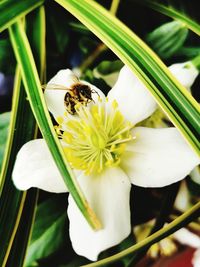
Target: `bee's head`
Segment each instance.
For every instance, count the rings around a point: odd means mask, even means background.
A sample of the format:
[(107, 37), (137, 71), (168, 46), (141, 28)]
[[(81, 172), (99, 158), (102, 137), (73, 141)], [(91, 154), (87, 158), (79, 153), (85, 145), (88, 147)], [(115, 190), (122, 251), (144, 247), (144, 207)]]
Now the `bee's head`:
[(91, 89), (88, 85), (82, 84), (80, 84), (76, 86), (76, 90), (78, 91), (79, 95), (80, 95), (84, 98), (91, 100), (92, 100), (92, 96), (91, 93), (92, 93)]

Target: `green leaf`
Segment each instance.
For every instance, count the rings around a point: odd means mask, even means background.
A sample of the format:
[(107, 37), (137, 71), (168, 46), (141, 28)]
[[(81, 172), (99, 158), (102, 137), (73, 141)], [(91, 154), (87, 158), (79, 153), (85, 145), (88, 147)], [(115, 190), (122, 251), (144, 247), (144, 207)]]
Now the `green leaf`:
[(200, 47), (189, 47), (183, 46), (183, 47), (178, 50), (180, 51), (177, 51), (176, 55), (181, 56), (183, 56), (189, 59), (193, 58), (199, 55), (200, 55)]
[(31, 11), (42, 4), (44, 1), (45, 0), (41, 0), (35, 1), (36, 0), (20, 1), (11, 0), (7, 0), (5, 1), (1, 1), (0, 4), (0, 32), (6, 29), (7, 28), (19, 18), (24, 16)]
[(0, 172), (1, 170), (2, 162), (5, 148), (8, 134), (8, 129), (10, 121), (10, 112), (5, 112), (7, 113), (0, 114)]
[(88, 29), (87, 27), (86, 27), (82, 24), (78, 22), (70, 22), (69, 25), (72, 29), (74, 31), (76, 31), (84, 35), (91, 35), (91, 33)]
[(27, 244), (29, 239), (30, 233), (32, 227), (32, 223), (35, 212), (35, 207), (37, 200), (38, 190), (34, 189), (31, 189), (26, 196), (26, 198), (23, 206), (23, 210), (20, 219), (19, 225), (18, 225), (14, 240), (9, 255), (8, 259), (6, 263), (6, 267), (14, 267), (12, 266), (19, 267), (23, 267), (24, 265), (24, 259), (26, 252)]
[[(117, 80), (119, 73), (120, 69), (123, 67), (123, 63), (119, 60), (115, 60), (117, 61), (103, 61), (93, 70), (93, 74), (95, 78), (102, 79), (106, 82), (106, 84), (110, 86), (110, 88), (112, 88)], [(100, 87), (101, 89), (102, 91), (102, 87)]]
[(185, 41), (188, 34), (188, 30), (182, 22), (178, 21), (174, 21), (164, 24), (157, 28), (152, 32), (148, 34), (146, 40), (147, 42), (151, 47), (161, 58), (166, 59), (172, 56), (173, 55), (181, 48)]
[[(19, 222), (11, 249), (10, 250), (8, 259), (5, 266), (10, 267), (15, 266), (20, 267), (24, 266), (24, 260), (28, 243), (32, 229), (33, 220), (34, 220), (36, 201), (37, 203), (38, 190), (32, 189), (28, 191), (25, 199)], [(34, 49), (34, 56), (37, 62), (37, 66), (40, 71), (40, 75), (43, 79), (45, 70), (45, 56), (47, 56), (43, 52), (45, 48), (45, 36), (44, 32), (45, 26), (45, 20), (44, 7), (40, 7), (40, 8), (31, 13), (31, 18), (28, 17), (27, 26), (33, 25), (29, 29), (29, 37), (31, 41), (31, 44)], [(29, 110), (31, 114), (34, 121), (35, 122), (34, 118), (29, 106)], [(26, 128), (27, 133), (31, 129)], [(24, 98), (24, 101), (27, 102), (26, 98)], [(20, 88), (24, 91), (24, 88)]]
[(102, 75), (106, 75), (111, 74), (117, 72), (119, 72), (122, 67), (123, 67), (123, 63), (119, 60), (115, 60), (117, 61), (102, 61), (96, 68), (100, 74), (101, 73)]
[(17, 153), (23, 144), (32, 139), (34, 135), (35, 131), (35, 121), (26, 98), (25, 92), (20, 85), (21, 78), (20, 77), (19, 69), (17, 69), (15, 79), (15, 84), (13, 100), (13, 104), (11, 116), (11, 123), (9, 131), (8, 140), (8, 144), (6, 150), (2, 168), (0, 182), (1, 180), (0, 197), (0, 236), (4, 238), (0, 239), (1, 254), (0, 252), (0, 266), (6, 266), (16, 233), (26, 198), (26, 193), (18, 191), (14, 186), (11, 179), (13, 167)]
[[(23, 87), (21, 84), (21, 77), (19, 68), (16, 69), (15, 81), (11, 122), (7, 151), (2, 172), (2, 183), (1, 188), (2, 192), (0, 202), (0, 235), (5, 237), (1, 241), (1, 246), (2, 248), (0, 256), (0, 265), (8, 267), (16, 266), (19, 267), (23, 266), (23, 264), (29, 237), (31, 231), (35, 208), (35, 204), (37, 200), (37, 190), (29, 190), (29, 192), (21, 192), (16, 189), (13, 184), (11, 178), (13, 166), (18, 151), (24, 143), (34, 138), (36, 131), (36, 123), (33, 115)], [(40, 47), (40, 42), (45, 40), (45, 35), (39, 37), (40, 29), (36, 29), (38, 35), (37, 42), (34, 43), (34, 47), (38, 47), (39, 54), (35, 54), (36, 58), (42, 57), (43, 59), (42, 50), (44, 43)], [(42, 22), (37, 25), (41, 28), (44, 23), (44, 16), (42, 16), (42, 7), (37, 11)], [(43, 65), (41, 64), (42, 60), (38, 60), (38, 69), (42, 71)], [(32, 19), (32, 23), (34, 24), (38, 17)], [(32, 36), (33, 32), (32, 30), (29, 35)]]
[(65, 244), (66, 240), (66, 233), (67, 229), (66, 224), (66, 220), (67, 212), (66, 214), (67, 204), (67, 199), (66, 195), (56, 195), (46, 201), (45, 201), (38, 206), (36, 213), (36, 217), (31, 240), (26, 257), (25, 266), (31, 265), (38, 260), (47, 257), (54, 252), (55, 252)]
[[(10, 112), (8, 112), (0, 114), (0, 131), (4, 130), (6, 127), (7, 129), (10, 121)], [(2, 144), (2, 139), (0, 139), (0, 143)]]
[[(124, 240), (118, 245), (119, 251), (122, 251), (134, 245), (136, 242), (134, 234), (131, 231), (131, 234)], [(130, 265), (128, 265), (130, 261), (131, 257), (132, 259), (131, 255), (128, 256), (121, 259), (121, 260), (123, 263), (124, 267), (128, 267)]]
[(91, 209), (81, 190), (67, 161), (64, 153), (62, 149), (59, 141), (54, 130), (50, 116), (43, 96), (39, 79), (30, 47), (26, 35), (20, 22), (18, 22), (9, 29), (11, 40), (16, 57), (22, 73), (22, 77), (23, 81), (30, 103), (31, 107), (36, 119), (42, 134), (46, 141), (64, 180), (67, 186), (67, 187), (78, 206), (80, 210), (85, 217), (89, 224), (95, 229), (101, 228), (100, 223)]
[(12, 51), (12, 46), (11, 48), (10, 40), (7, 38), (4, 38), (0, 39), (0, 72), (4, 73), (5, 74), (10, 74), (15, 72), (15, 62), (14, 55)]
[(58, 3), (69, 11), (74, 15), (94, 33), (126, 64), (135, 72), (138, 77), (147, 87), (163, 110), (165, 111), (171, 120), (180, 131), (196, 152), (200, 155), (200, 144), (199, 140), (200, 126), (200, 109), (198, 104), (185, 88), (175, 79), (163, 63), (143, 41), (132, 32), (122, 23), (101, 6), (91, 0), (80, 1), (70, 0), (55, 0)]
[(137, 1), (137, 2), (145, 5), (161, 13), (170, 17), (183, 23), (189, 29), (198, 35), (200, 35), (200, 25), (192, 19), (185, 14), (182, 13), (170, 5), (168, 6), (161, 3), (157, 2), (153, 0), (145, 0), (143, 1)]
[(44, 83), (45, 83), (46, 73), (46, 22), (45, 11), (44, 6), (40, 6), (42, 7), (36, 9), (27, 16), (26, 25), (26, 29), (31, 47), (39, 74), (40, 80)]
[(57, 17), (52, 16), (50, 17), (52, 28), (52, 33), (54, 36), (56, 42), (57, 48), (57, 53), (64, 53), (67, 46), (69, 42), (69, 38), (68, 25), (67, 25), (63, 27), (63, 22), (62, 20), (58, 20)]

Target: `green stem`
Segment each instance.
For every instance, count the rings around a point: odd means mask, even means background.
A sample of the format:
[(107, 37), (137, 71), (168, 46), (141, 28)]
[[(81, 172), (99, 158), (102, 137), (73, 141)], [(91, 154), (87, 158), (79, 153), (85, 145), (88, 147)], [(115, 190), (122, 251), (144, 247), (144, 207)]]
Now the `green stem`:
[(118, 8), (120, 3), (120, 0), (113, 0), (111, 4), (110, 11), (111, 14), (116, 15), (117, 13)]
[(145, 239), (125, 250), (121, 252), (102, 260), (98, 261), (97, 262), (85, 265), (82, 265), (82, 267), (93, 267), (104, 266), (107, 264), (109, 264), (121, 259), (122, 258), (126, 256), (142, 250), (145, 248), (150, 246), (171, 234), (175, 232), (179, 229), (185, 226), (189, 223), (195, 219), (200, 216), (200, 200), (199, 202), (186, 212), (170, 223), (165, 227), (151, 235)]

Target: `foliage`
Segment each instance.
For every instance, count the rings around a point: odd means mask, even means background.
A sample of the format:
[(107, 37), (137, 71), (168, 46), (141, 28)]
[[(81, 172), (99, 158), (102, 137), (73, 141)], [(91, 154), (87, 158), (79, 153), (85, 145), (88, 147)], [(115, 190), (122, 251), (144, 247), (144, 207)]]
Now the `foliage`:
[(0, 168), (1, 170), (3, 155), (4, 155), (6, 140), (7, 140), (8, 130), (10, 119), (10, 112), (8, 112), (6, 113), (0, 114)]
[[(13, 164), (18, 151), (23, 144), (34, 137), (42, 135), (46, 140), (58, 167), (70, 191), (84, 216), (93, 227), (97, 229), (101, 223), (93, 212), (74, 176), (61, 148), (55, 132), (53, 123), (45, 104), (41, 87), (48, 80), (60, 69), (68, 67), (77, 71), (81, 78), (88, 81), (101, 88), (106, 95), (116, 81), (119, 71), (125, 62), (145, 84), (160, 106), (190, 144), (198, 155), (200, 146), (199, 139), (200, 127), (199, 103), (176, 80), (169, 72), (166, 66), (178, 61), (194, 60), (197, 68), (199, 68), (200, 47), (199, 42), (200, 26), (190, 15), (182, 13), (182, 8), (160, 4), (154, 1), (138, 1), (112, 1), (112, 8), (110, 13), (108, 1), (77, 0), (25, 1), (6, 0), (0, 2), (0, 72), (10, 75), (15, 74), (15, 89), (13, 100), (12, 112), (0, 114), (0, 162), (1, 176), (0, 233), (5, 236), (1, 240), (2, 250), (0, 260), (0, 266), (52, 267), (56, 266), (60, 267), (85, 266), (114, 266), (116, 261), (122, 266), (131, 267), (131, 263), (139, 261), (143, 254), (151, 245), (198, 218), (200, 212), (199, 195), (199, 185), (195, 174), (191, 174), (191, 178), (187, 178), (188, 191), (192, 196), (193, 208), (170, 223), (167, 227), (162, 229), (164, 223), (174, 211), (173, 204), (177, 191), (173, 186), (163, 190), (155, 189), (138, 189), (133, 187), (131, 195), (131, 209), (140, 222), (145, 222), (153, 217), (157, 218), (158, 227), (152, 231), (150, 236), (137, 244), (133, 235), (117, 246), (101, 254), (99, 262), (93, 263), (74, 254), (67, 232), (68, 224), (66, 217), (67, 201), (66, 195), (50, 195), (40, 192), (37, 205), (37, 194), (34, 190), (27, 194), (17, 191), (13, 186), (11, 179)], [(145, 198), (149, 200), (147, 207), (143, 207), (144, 211), (142, 217), (135, 205)], [(170, 125), (169, 119), (160, 110), (161, 120), (164, 125)], [(192, 91), (198, 99), (198, 85), (194, 84)], [(36, 134), (35, 119), (40, 132)], [(151, 25), (148, 17), (155, 17)], [(132, 222), (132, 226), (139, 222), (134, 218)], [(183, 3), (183, 8), (187, 8), (188, 3)], [(117, 14), (110, 14), (116, 9)], [(165, 14), (172, 19), (166, 18)], [(18, 247), (19, 241), (22, 245)]]

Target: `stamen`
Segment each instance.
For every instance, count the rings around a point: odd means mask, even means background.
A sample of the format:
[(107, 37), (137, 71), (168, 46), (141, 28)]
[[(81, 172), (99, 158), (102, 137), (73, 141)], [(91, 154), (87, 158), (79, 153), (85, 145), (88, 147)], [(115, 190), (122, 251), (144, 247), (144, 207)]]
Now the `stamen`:
[(126, 121), (121, 113), (118, 109), (118, 104), (115, 100), (110, 104), (107, 99), (103, 102), (99, 97), (99, 101), (89, 107), (89, 105), (85, 106), (77, 103), (75, 107), (78, 118), (71, 117), (66, 123), (61, 117), (58, 121), (65, 125), (67, 130), (62, 134), (62, 138), (66, 145), (64, 151), (69, 161), (73, 168), (79, 169), (84, 171), (86, 175), (102, 172), (106, 167), (118, 165), (125, 150), (127, 143), (135, 139), (130, 132), (133, 126), (130, 122)]

